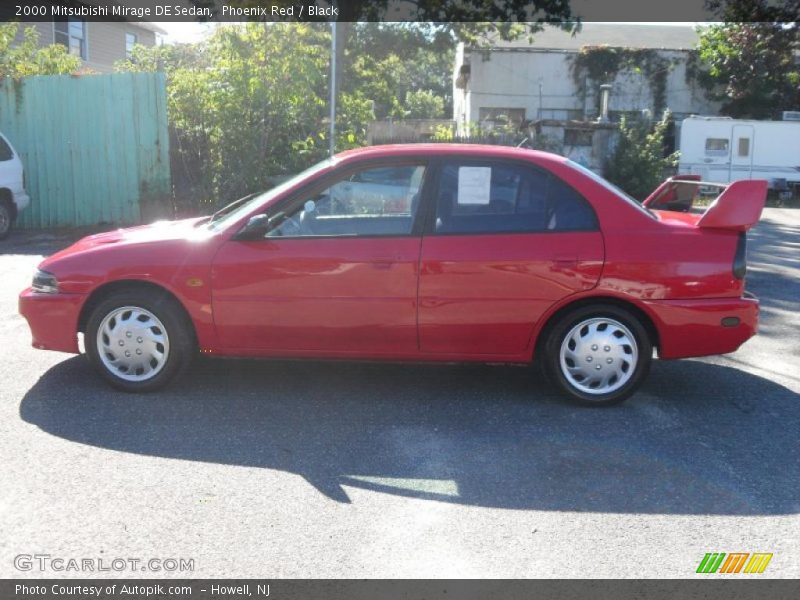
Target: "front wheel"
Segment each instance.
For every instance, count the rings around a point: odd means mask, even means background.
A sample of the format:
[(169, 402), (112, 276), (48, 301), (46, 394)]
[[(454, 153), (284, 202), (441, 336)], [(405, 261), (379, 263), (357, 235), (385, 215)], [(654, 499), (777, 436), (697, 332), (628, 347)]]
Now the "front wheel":
[(652, 358), (652, 345), (647, 332), (640, 320), (629, 311), (612, 305), (599, 305), (580, 308), (563, 316), (551, 329), (545, 343), (543, 360), (548, 379), (567, 397), (581, 404), (591, 406), (606, 406), (620, 403), (632, 395), (639, 387), (648, 373)]
[(113, 294), (99, 303), (92, 312), (88, 320), (85, 335), (85, 347), (90, 360), (99, 373), (115, 388), (128, 392), (150, 392), (161, 388), (181, 374), (187, 367), (193, 355), (193, 338), (188, 320), (178, 303), (168, 296), (147, 290), (131, 290)]

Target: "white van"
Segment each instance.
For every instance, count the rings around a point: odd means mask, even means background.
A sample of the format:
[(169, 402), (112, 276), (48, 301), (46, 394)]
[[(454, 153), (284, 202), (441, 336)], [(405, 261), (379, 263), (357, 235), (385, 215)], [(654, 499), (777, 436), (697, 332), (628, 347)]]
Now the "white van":
[(722, 183), (728, 183), (739, 180), (766, 179), (770, 188), (785, 191), (794, 188), (796, 193), (800, 191), (800, 121), (774, 121), (738, 120), (727, 117), (702, 117), (692, 116), (682, 121), (680, 135), (680, 153), (678, 174), (699, 174), (701, 180)]
[(17, 153), (5, 137), (0, 132), (0, 240), (7, 237), (20, 211), (28, 206), (30, 199), (25, 189), (25, 181), (23, 165)]

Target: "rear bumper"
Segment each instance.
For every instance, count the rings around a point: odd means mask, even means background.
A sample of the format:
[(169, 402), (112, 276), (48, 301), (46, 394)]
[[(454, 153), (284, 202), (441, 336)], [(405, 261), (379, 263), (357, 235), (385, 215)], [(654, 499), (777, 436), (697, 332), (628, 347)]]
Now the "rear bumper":
[(77, 332), (79, 313), (86, 296), (79, 294), (48, 294), (34, 293), (29, 287), (19, 295), (19, 312), (28, 322), (32, 335), (32, 346), (36, 348), (74, 353), (78, 353)]
[(683, 358), (722, 354), (733, 352), (758, 331), (759, 302), (754, 296), (740, 298), (684, 300), (671, 300), (649, 301), (645, 303), (654, 319), (659, 335), (659, 357), (666, 359)]

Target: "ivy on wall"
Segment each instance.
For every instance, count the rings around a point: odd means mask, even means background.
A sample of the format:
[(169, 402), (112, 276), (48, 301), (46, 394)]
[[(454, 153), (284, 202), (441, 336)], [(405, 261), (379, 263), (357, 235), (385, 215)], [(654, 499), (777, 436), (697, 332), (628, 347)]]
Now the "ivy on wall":
[[(581, 97), (585, 100), (587, 94), (586, 83), (590, 81), (596, 84), (612, 83), (621, 72), (627, 71), (643, 75), (647, 78), (653, 99), (653, 110), (656, 115), (666, 109), (666, 91), (667, 77), (676, 62), (663, 56), (655, 49), (626, 48), (603, 46), (584, 46), (572, 59), (571, 74)], [(600, 94), (596, 94), (597, 107), (599, 111)]]

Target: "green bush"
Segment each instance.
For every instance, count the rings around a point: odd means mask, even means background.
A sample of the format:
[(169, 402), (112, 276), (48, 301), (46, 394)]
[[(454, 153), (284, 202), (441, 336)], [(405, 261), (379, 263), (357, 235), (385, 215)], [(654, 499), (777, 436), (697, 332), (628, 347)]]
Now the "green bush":
[(0, 23), (0, 78), (8, 77), (17, 78), (38, 75), (69, 74), (78, 71), (81, 66), (81, 61), (76, 57), (68, 54), (65, 46), (58, 44), (51, 44), (43, 47), (39, 47), (39, 34), (35, 27), (29, 26), (24, 28), (21, 39), (17, 37), (19, 24), (15, 22)]
[(640, 201), (644, 199), (664, 180), (665, 172), (677, 166), (678, 152), (664, 156), (664, 140), (671, 116), (667, 110), (660, 121), (653, 123), (644, 118), (633, 121), (622, 119), (619, 125), (619, 138), (605, 166), (605, 174), (606, 178)]

